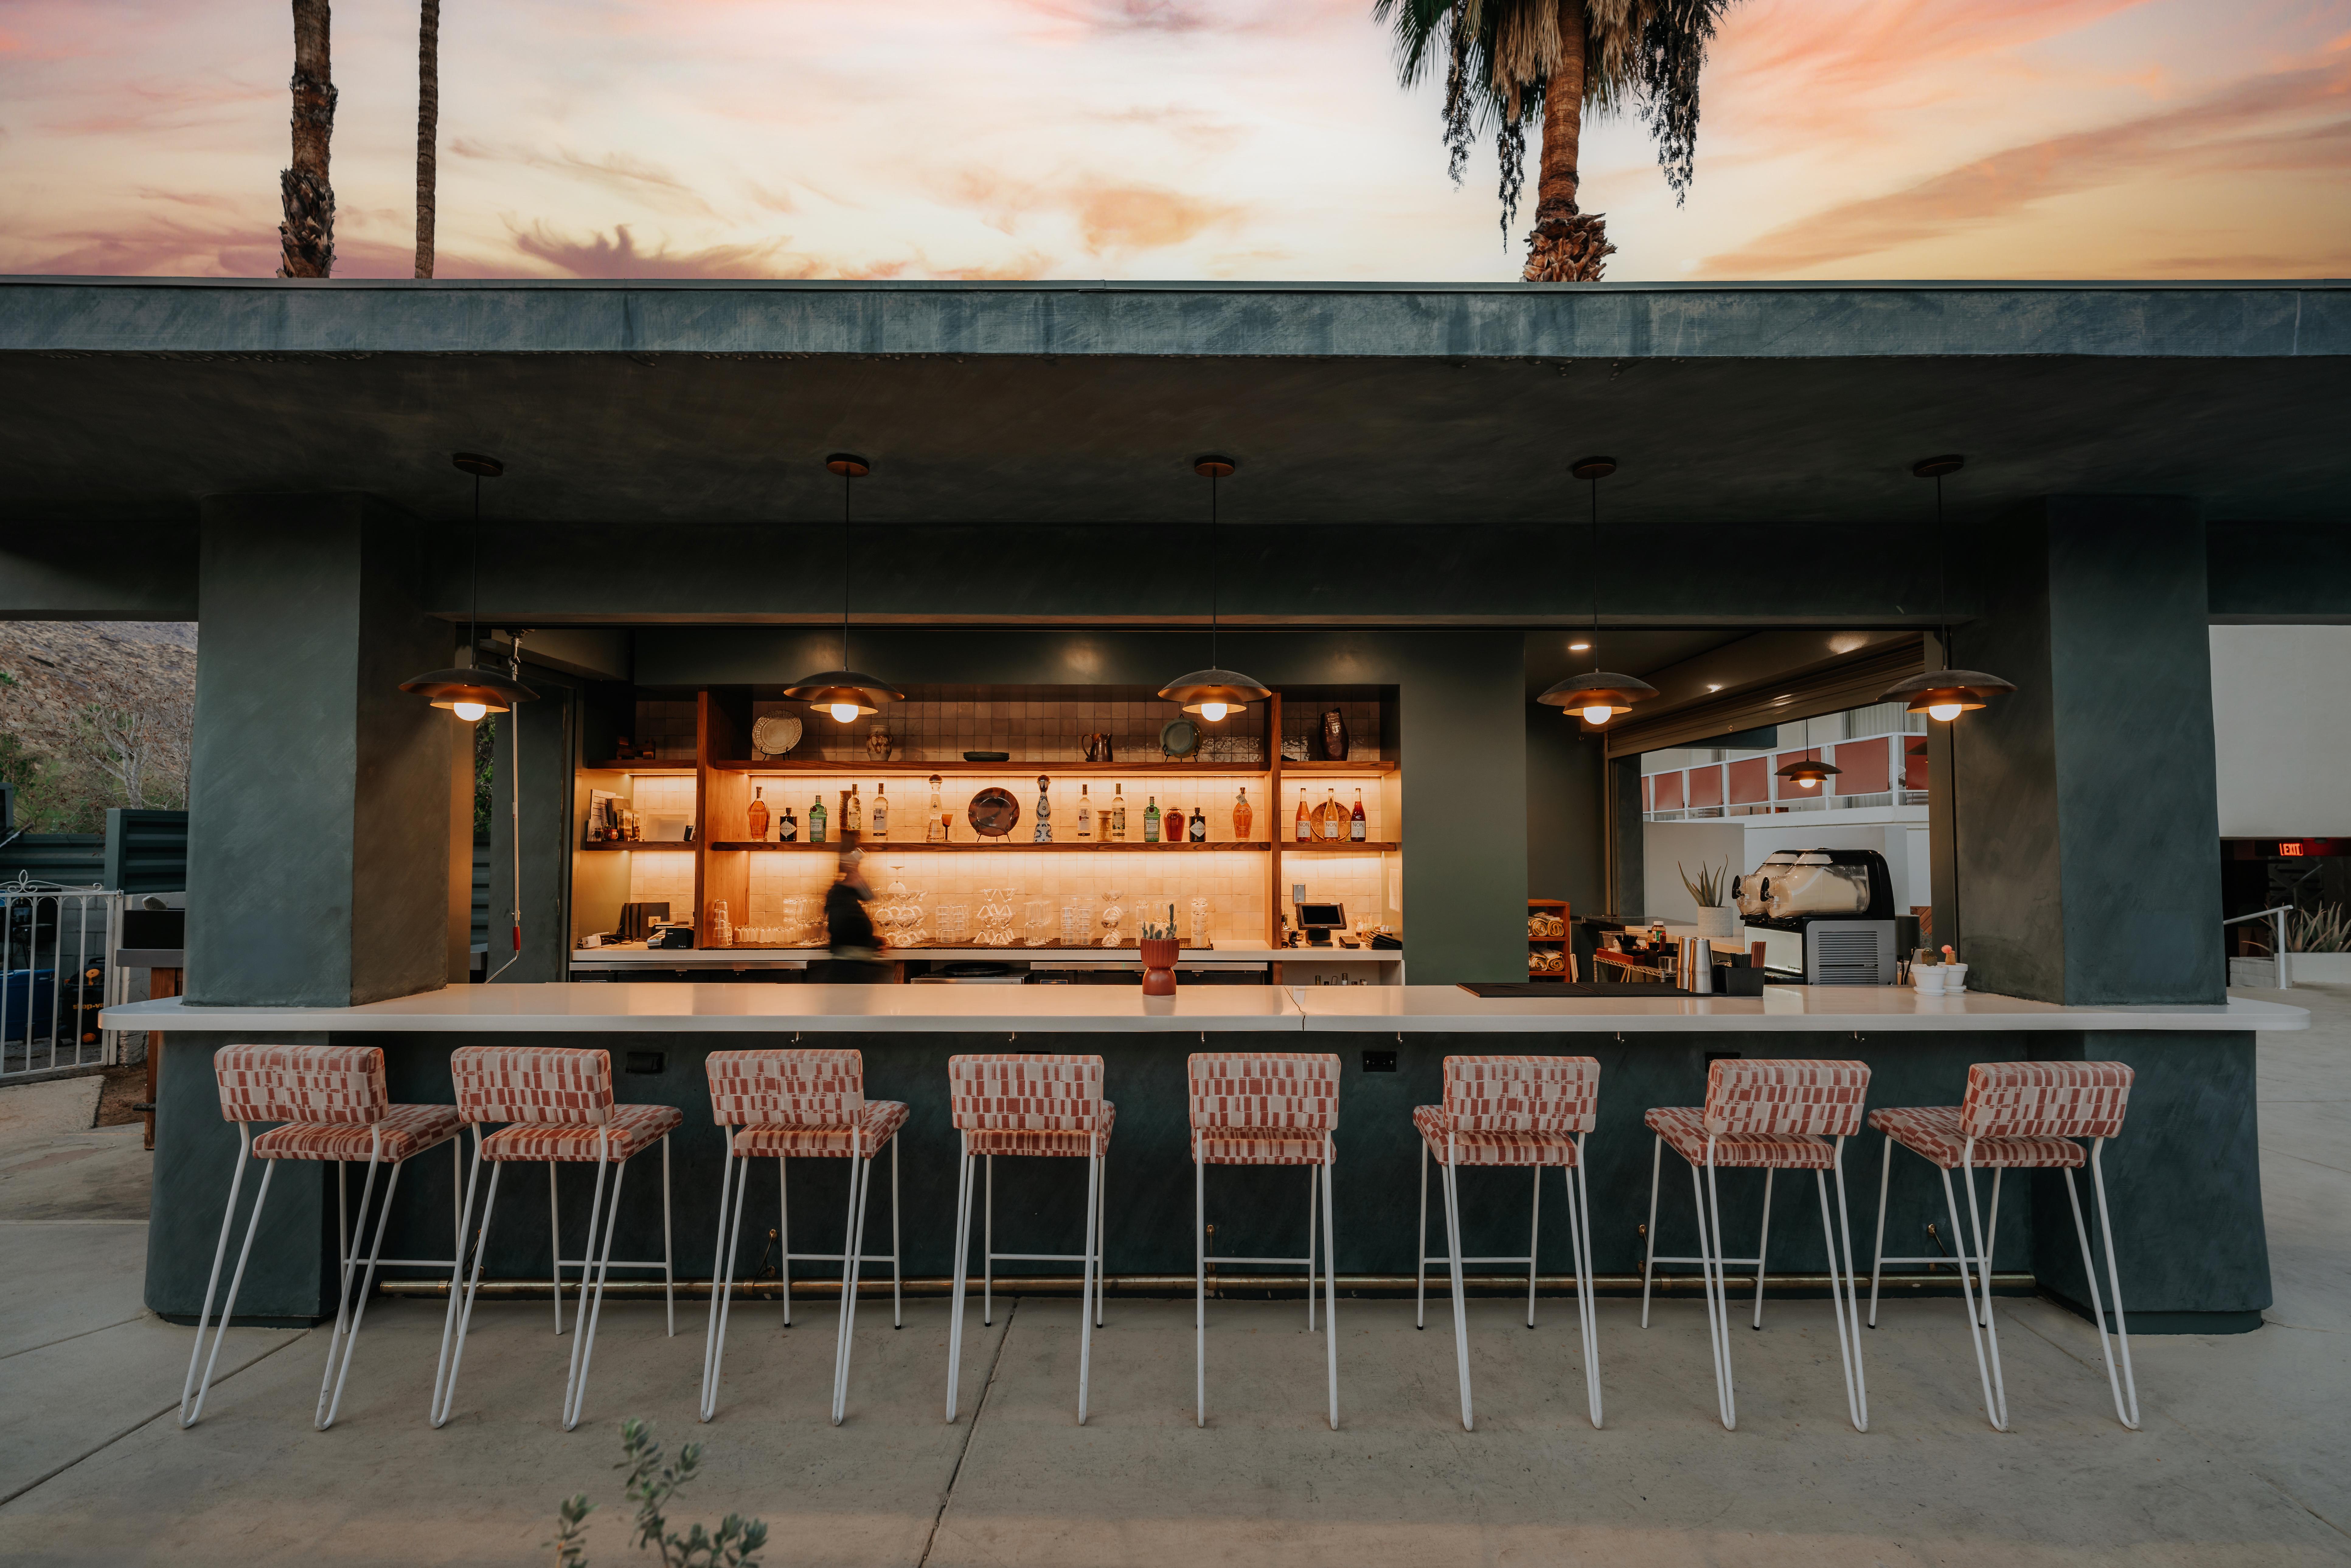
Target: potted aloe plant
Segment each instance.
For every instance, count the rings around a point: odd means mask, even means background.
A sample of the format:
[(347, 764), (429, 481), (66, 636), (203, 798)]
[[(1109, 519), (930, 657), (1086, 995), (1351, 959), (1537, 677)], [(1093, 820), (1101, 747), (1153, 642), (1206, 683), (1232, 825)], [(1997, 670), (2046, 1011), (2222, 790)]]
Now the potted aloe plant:
[(1696, 934), (1701, 939), (1731, 937), (1738, 933), (1737, 911), (1726, 901), (1728, 860), (1719, 869), (1702, 864), (1695, 880), (1677, 862), (1677, 871), (1697, 905)]

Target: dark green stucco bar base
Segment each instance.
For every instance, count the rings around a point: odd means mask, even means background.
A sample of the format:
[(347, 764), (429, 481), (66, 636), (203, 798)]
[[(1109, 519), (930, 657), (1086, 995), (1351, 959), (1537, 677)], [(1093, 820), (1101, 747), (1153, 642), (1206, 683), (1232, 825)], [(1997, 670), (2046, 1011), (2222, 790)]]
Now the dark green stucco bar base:
[[(1422, 1162), (1410, 1109), (1438, 1100), (1446, 1054), (1592, 1054), (1602, 1063), (1600, 1118), (1588, 1141), (1595, 1269), (1604, 1276), (1635, 1270), (1647, 1213), (1653, 1141), (1641, 1124), (1647, 1107), (1700, 1103), (1710, 1054), (1854, 1058), (1872, 1065), (1871, 1107), (1957, 1103), (1970, 1062), (2023, 1058), (2126, 1060), (2138, 1071), (2125, 1132), (2105, 1152), (2126, 1305), (2137, 1333), (2244, 1332), (2272, 1301), (2259, 1177), (2250, 1031), (1949, 1031), (1863, 1035), (1844, 1031), (1403, 1033), (1385, 1029), (1302, 1036), (1294, 1028), (1207, 1034), (1206, 1050), (1335, 1051), (1343, 1081), (1334, 1198), (1342, 1273), (1410, 1273)], [(1189, 1275), (1194, 1260), (1185, 1069), (1203, 1038), (1196, 1032), (1008, 1034), (1002, 1030), (827, 1033), (822, 1042), (863, 1052), (868, 1097), (904, 1100), (912, 1114), (898, 1140), (904, 1270), (910, 1278), (950, 1273), (956, 1143), (946, 1111), (949, 1056), (1018, 1050), (1102, 1054), (1118, 1119), (1106, 1170), (1109, 1274)], [(237, 1148), (236, 1129), (219, 1115), (206, 1034), (179, 1033), (163, 1053), (146, 1304), (167, 1318), (192, 1317), (201, 1306)], [(621, 1100), (676, 1105), (684, 1116), (671, 1150), (674, 1260), (679, 1279), (711, 1277), (723, 1136), (711, 1121), (703, 1063), (710, 1050), (790, 1046), (782, 1031), (531, 1034), (528, 1042), (610, 1048)], [(332, 1172), (290, 1161), (279, 1169), (239, 1301), (239, 1321), (315, 1319), (334, 1311)], [(1222, 1254), (1298, 1255), (1304, 1251), (1308, 1180), (1299, 1168), (1216, 1167), (1207, 1173), (1207, 1211)], [(1085, 1183), (1076, 1161), (1002, 1159), (996, 1175), (996, 1245), (1000, 1251), (1075, 1251)], [(2078, 1297), (2080, 1264), (2058, 1173), (2034, 1173), (2003, 1191), (1994, 1270), (2032, 1275), (2063, 1301)], [(450, 1102), (449, 1052), (465, 1044), (522, 1043), (514, 1033), (370, 1031), (277, 1038), (382, 1046), (394, 1102)], [(545, 1177), (522, 1166), (507, 1171), (489, 1241), (486, 1279), (544, 1281), (550, 1272)], [(449, 1255), (456, 1176), (446, 1147), (422, 1155), (403, 1173), (384, 1252), (403, 1258)], [(1531, 1177), (1523, 1169), (1463, 1172), (1466, 1251), (1512, 1254), (1525, 1245)], [(843, 1222), (845, 1162), (805, 1159), (790, 1166), (794, 1249), (837, 1251)], [(1826, 1266), (1812, 1184), (1789, 1172), (1773, 1184), (1770, 1271), (1816, 1274)], [(1896, 1150), (1885, 1231), (1889, 1253), (1933, 1254), (1925, 1227), (1943, 1215), (1940, 1184), (1926, 1163)], [(661, 1256), (660, 1157), (649, 1150), (626, 1175), (614, 1257)], [(1867, 1269), (1885, 1140), (1867, 1132), (1844, 1147), (1849, 1220), (1859, 1266)], [(1678, 1255), (1696, 1249), (1688, 1168), (1668, 1154), (1657, 1206), (1659, 1247)], [(1729, 1248), (1749, 1252), (1763, 1209), (1761, 1173), (1719, 1177)], [(738, 1270), (754, 1270), (777, 1217), (774, 1165), (759, 1162), (746, 1212)], [(580, 1256), (593, 1168), (559, 1170), (567, 1258)], [(1569, 1257), (1562, 1182), (1547, 1176), (1539, 1239), (1545, 1272), (1560, 1272)], [(887, 1157), (877, 1166), (866, 1245), (888, 1248), (890, 1180)], [(1364, 1052), (1394, 1051), (1395, 1071), (1365, 1071)], [(1432, 1216), (1430, 1251), (1442, 1249), (1441, 1222)]]

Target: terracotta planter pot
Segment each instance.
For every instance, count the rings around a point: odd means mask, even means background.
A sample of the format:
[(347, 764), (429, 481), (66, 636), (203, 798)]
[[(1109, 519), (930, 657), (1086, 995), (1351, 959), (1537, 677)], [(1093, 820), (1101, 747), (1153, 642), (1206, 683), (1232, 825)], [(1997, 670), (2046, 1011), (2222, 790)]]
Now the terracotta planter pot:
[(1180, 941), (1172, 939), (1147, 939), (1139, 943), (1140, 955), (1144, 965), (1143, 993), (1147, 996), (1174, 996), (1177, 988), (1174, 967), (1180, 953)]

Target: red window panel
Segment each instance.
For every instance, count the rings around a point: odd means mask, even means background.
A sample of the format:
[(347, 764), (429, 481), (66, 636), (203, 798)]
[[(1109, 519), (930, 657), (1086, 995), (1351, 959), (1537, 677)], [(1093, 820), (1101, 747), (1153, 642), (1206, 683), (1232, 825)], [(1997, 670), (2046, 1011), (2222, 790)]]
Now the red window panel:
[(1910, 790), (1926, 790), (1929, 789), (1928, 742), (1925, 736), (1909, 736), (1903, 737), (1904, 758), (1902, 788)]
[(1719, 807), (1723, 802), (1722, 796), (1723, 785), (1721, 769), (1719, 766), (1693, 768), (1686, 773), (1688, 805), (1693, 808)]
[(1769, 801), (1771, 767), (1768, 759), (1759, 757), (1729, 762), (1727, 766), (1729, 779), (1729, 799), (1731, 803), (1740, 804)]
[(1778, 769), (1800, 761), (1818, 760), (1820, 753), (1818, 747), (1779, 754), (1771, 758), (1778, 799), (1788, 800), (1806, 798), (1819, 793), (1818, 789), (1806, 790), (1798, 781), (1777, 777)]
[(1683, 773), (1677, 771), (1652, 775), (1655, 793), (1653, 810), (1663, 811), (1681, 809), (1683, 805)]
[(1831, 761), (1844, 771), (1834, 781), (1838, 795), (1856, 795), (1886, 792), (1889, 789), (1890, 747), (1888, 739), (1882, 737), (1834, 747)]

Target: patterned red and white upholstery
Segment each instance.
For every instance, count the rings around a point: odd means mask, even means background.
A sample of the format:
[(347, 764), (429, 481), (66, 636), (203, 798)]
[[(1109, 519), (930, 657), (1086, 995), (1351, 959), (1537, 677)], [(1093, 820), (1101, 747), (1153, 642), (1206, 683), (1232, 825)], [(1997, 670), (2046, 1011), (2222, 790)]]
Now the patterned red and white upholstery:
[(1337, 1124), (1339, 1077), (1338, 1056), (1328, 1053), (1195, 1053), (1188, 1058), (1189, 1116), (1196, 1158), (1204, 1164), (1318, 1165), (1333, 1158), (1328, 1137)]
[(1972, 1064), (1959, 1118), (1964, 1132), (1978, 1138), (2009, 1137), (2107, 1138), (2119, 1134), (2135, 1072), (2122, 1062), (2049, 1061)]
[(382, 1051), (374, 1046), (341, 1046), (233, 1044), (217, 1050), (214, 1061), (224, 1118), (234, 1123), (282, 1122), (319, 1124), (371, 1124), (383, 1118), (388, 1108)]
[(737, 1155), (769, 1157), (851, 1157), (861, 1152), (868, 1157), (879, 1152), (907, 1121), (910, 1110), (904, 1103), (868, 1100), (858, 1113), (858, 1124), (816, 1125), (759, 1124), (746, 1126), (735, 1134), (732, 1147)]
[(251, 1149), (255, 1157), (364, 1162), (370, 1159), (377, 1133), (382, 1136), (378, 1156), (385, 1165), (404, 1160), (459, 1135), (462, 1124), (454, 1105), (392, 1104), (378, 1123), (289, 1123), (256, 1136)]
[(1711, 1063), (1704, 1114), (1704, 1126), (1718, 1134), (1809, 1134), (1829, 1137), (1851, 1136), (1860, 1131), (1871, 1069), (1864, 1062), (1846, 1061), (1748, 1059), (1725, 1058)]
[(485, 1139), (480, 1152), (485, 1160), (596, 1162), (601, 1155), (613, 1163), (629, 1159), (676, 1129), (682, 1123), (683, 1113), (673, 1106), (634, 1103), (609, 1106), (609, 1120), (601, 1124), (513, 1124)]
[(2065, 1136), (1980, 1137), (1969, 1152), (1959, 1107), (1882, 1108), (1869, 1113), (1868, 1124), (1896, 1143), (1946, 1170), (1959, 1168), (1965, 1150), (1972, 1166), (1980, 1168), (2050, 1168), (2083, 1166), (2087, 1157), (2081, 1145)]
[(1595, 1125), (1600, 1067), (1595, 1058), (1582, 1056), (1482, 1055), (1445, 1057), (1443, 1113), (1456, 1134), (1466, 1132), (1564, 1134), (1588, 1133)]
[(713, 1052), (705, 1061), (714, 1119), (720, 1125), (772, 1128), (849, 1128), (858, 1121), (863, 1107), (862, 1052), (855, 1050), (817, 1049), (810, 1050), (761, 1050)]
[(1416, 1106), (1412, 1118), (1430, 1154), (1441, 1164), (1450, 1163), (1459, 1166), (1568, 1166), (1576, 1165), (1578, 1153), (1573, 1134), (1452, 1129), (1448, 1159), (1448, 1120), (1443, 1106)]
[(949, 1061), (951, 1124), (967, 1135), (967, 1146), (974, 1155), (1105, 1155), (1115, 1117), (1115, 1106), (1102, 1098), (1103, 1060), (1099, 1056), (1003, 1054), (952, 1057)]
[[(1751, 1133), (1718, 1134), (1713, 1143), (1713, 1164), (1719, 1168), (1774, 1168), (1830, 1169), (1834, 1165), (1834, 1146), (1820, 1136), (1803, 1133)], [(1646, 1113), (1645, 1122), (1665, 1143), (1694, 1166), (1704, 1166), (1708, 1156), (1708, 1138), (1705, 1112), (1697, 1107), (1654, 1108)]]
[(451, 1055), (457, 1108), (465, 1123), (499, 1122), (535, 1125), (599, 1125), (612, 1114), (613, 1098), (609, 1054), (605, 1050), (532, 1046), (461, 1047)]

